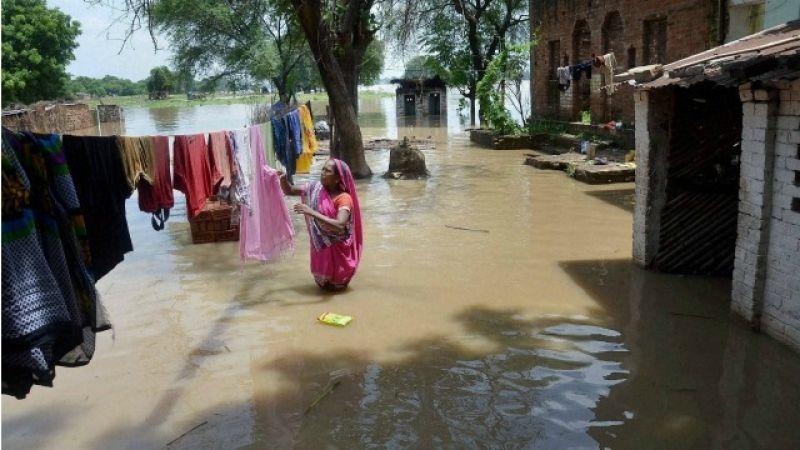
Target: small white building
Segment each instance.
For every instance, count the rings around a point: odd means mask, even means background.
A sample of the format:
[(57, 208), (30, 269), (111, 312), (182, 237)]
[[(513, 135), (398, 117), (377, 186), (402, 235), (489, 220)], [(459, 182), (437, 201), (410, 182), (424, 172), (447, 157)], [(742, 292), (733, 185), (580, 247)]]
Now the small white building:
[(637, 87), (635, 94), (636, 138), (636, 192), (633, 257), (638, 265), (667, 272), (732, 276), (731, 309), (758, 330), (765, 332), (800, 352), (800, 21), (794, 21), (741, 39), (664, 66), (664, 77)]

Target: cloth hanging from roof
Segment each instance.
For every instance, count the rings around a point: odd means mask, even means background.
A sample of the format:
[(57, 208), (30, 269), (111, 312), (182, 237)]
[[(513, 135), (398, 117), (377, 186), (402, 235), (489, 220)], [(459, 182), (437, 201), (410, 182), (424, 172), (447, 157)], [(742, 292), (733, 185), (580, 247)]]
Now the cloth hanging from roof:
[(74, 136), (66, 135), (62, 137), (64, 153), (75, 187), (84, 217), (91, 254), (90, 268), (95, 280), (99, 280), (124, 259), (124, 254), (133, 250), (126, 217), (126, 200), (132, 192), (124, 167), (116, 137)]
[(203, 208), (207, 200), (212, 194), (212, 176), (210, 167), (209, 154), (204, 135), (200, 134), (188, 135), (175, 136), (173, 149), (174, 163), (173, 184), (174, 188), (184, 193), (186, 197), (187, 207), (187, 216), (192, 220)]

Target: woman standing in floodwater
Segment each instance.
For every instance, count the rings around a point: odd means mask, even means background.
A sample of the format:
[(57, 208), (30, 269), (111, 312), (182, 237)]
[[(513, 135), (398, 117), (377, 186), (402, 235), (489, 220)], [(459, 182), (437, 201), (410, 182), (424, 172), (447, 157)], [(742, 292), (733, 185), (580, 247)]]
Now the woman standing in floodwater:
[(286, 195), (301, 195), (302, 203), (294, 204), (294, 211), (305, 216), (310, 238), (311, 270), (317, 284), (324, 289), (338, 290), (346, 288), (356, 271), (362, 255), (363, 239), (360, 208), (353, 177), (347, 164), (343, 161), (331, 157), (323, 166), (320, 179), (301, 186), (290, 185), (284, 173), (280, 174), (281, 187)]

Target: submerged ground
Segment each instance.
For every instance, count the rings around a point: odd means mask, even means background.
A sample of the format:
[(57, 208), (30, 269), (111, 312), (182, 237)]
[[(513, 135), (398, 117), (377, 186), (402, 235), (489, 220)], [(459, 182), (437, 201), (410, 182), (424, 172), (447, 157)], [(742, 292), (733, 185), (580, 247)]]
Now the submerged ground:
[[(100, 336), (96, 357), (88, 367), (58, 370), (54, 389), (36, 387), (26, 401), (3, 398), (3, 444), (11, 448), (291, 448), (763, 448), (797, 448), (800, 438), (800, 357), (780, 345), (735, 323), (728, 314), (729, 279), (673, 276), (640, 270), (631, 264), (633, 184), (593, 187), (577, 183), (560, 172), (539, 171), (521, 164), (523, 152), (482, 150), (472, 147), (456, 124), (403, 122), (385, 113), (364, 122), (366, 135), (433, 137), (438, 148), (425, 154), (432, 177), (424, 181), (387, 181), (377, 177), (358, 185), (365, 223), (365, 252), (360, 271), (347, 292), (330, 296), (317, 290), (309, 273), (307, 234), (298, 219), (296, 254), (272, 265), (240, 264), (236, 243), (191, 245), (184, 205), (180, 201), (166, 231), (156, 232), (131, 200), (128, 214), (135, 251), (98, 285), (116, 328)], [(159, 120), (159, 113), (130, 112), (128, 134), (209, 130), (210, 120)], [(314, 319), (324, 311), (353, 315), (354, 321), (346, 328), (327, 327)], [(368, 154), (372, 170), (382, 173), (388, 165), (388, 151)], [(336, 388), (316, 403), (336, 379)]]

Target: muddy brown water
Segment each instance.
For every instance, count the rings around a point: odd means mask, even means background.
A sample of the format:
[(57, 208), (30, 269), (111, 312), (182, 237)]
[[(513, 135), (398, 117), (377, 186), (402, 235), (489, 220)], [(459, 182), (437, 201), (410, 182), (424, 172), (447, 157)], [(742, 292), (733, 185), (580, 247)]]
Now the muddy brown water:
[[(308, 235), (296, 217), (297, 247), (295, 254), (273, 264), (239, 263), (236, 243), (191, 245), (183, 202), (179, 201), (165, 231), (155, 232), (131, 199), (128, 214), (135, 251), (98, 285), (116, 328), (100, 335), (96, 356), (88, 367), (58, 369), (54, 388), (35, 387), (26, 401), (3, 398), (3, 444), (9, 448), (263, 448), (536, 448), (699, 448), (797, 448), (800, 441), (800, 357), (768, 338), (751, 332), (730, 319), (728, 311), (730, 280), (655, 274), (631, 264), (632, 184), (587, 187), (558, 172), (539, 171), (521, 164), (524, 152), (483, 150), (472, 147), (455, 119), (414, 122), (394, 118), (392, 101), (372, 106), (373, 120), (365, 124), (365, 136), (432, 136), (438, 148), (425, 154), (432, 177), (423, 181), (387, 181), (378, 177), (358, 183), (365, 224), (365, 254), (349, 291), (330, 295), (317, 290), (308, 271)], [(128, 111), (128, 134), (192, 132), (234, 126), (245, 119), (233, 106), (214, 117), (183, 111)], [(314, 318), (327, 311), (352, 315), (354, 320), (346, 329), (320, 325)], [(388, 151), (370, 152), (368, 160), (376, 174), (387, 169)]]

